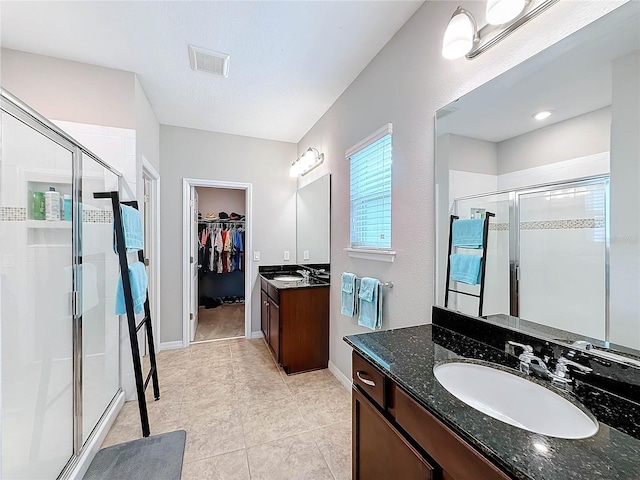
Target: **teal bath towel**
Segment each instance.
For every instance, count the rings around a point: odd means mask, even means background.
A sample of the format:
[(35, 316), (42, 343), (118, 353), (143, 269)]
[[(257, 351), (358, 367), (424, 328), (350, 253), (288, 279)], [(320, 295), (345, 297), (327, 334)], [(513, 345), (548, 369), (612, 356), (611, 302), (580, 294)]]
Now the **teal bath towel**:
[[(144, 236), (140, 212), (134, 208), (126, 205), (121, 205), (121, 214), (124, 238), (127, 253), (135, 252), (144, 249)], [(114, 230), (114, 252), (117, 253), (115, 232)]]
[(452, 254), (450, 258), (450, 279), (456, 281), (472, 285), (479, 285), (481, 278), (481, 257), (476, 255)]
[(341, 276), (341, 314), (352, 317), (357, 313), (356, 290), (356, 277), (353, 273), (343, 272)]
[(361, 281), (358, 297), (359, 299), (359, 312), (358, 325), (366, 327), (372, 330), (380, 329), (382, 321), (382, 296), (380, 292), (380, 282), (375, 278), (364, 277)]
[(475, 249), (479, 249), (483, 247), (484, 226), (484, 219), (467, 219), (465, 220), (454, 220), (452, 227), (452, 246), (457, 247)]
[[(142, 313), (144, 309), (144, 304), (147, 294), (148, 280), (145, 265), (141, 262), (136, 262), (129, 266), (129, 277), (131, 285), (132, 295), (135, 313)], [(115, 311), (116, 315), (122, 315), (126, 314), (126, 308), (122, 278), (119, 275), (116, 293), (116, 302)]]

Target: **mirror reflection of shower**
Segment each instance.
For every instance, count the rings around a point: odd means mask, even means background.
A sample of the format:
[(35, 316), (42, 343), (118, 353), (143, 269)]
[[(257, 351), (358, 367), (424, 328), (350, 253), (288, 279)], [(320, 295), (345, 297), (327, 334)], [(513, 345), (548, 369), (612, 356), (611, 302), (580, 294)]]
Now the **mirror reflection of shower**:
[[(491, 219), (488, 244), (485, 289), (485, 314), (506, 314), (594, 338), (608, 339), (609, 329), (609, 214), (609, 175), (590, 178), (456, 198), (451, 205), (452, 213), (468, 219), (485, 210), (496, 211), (496, 217)], [(476, 306), (471, 299), (457, 294), (453, 308), (472, 314)], [(462, 291), (470, 287), (460, 284)]]

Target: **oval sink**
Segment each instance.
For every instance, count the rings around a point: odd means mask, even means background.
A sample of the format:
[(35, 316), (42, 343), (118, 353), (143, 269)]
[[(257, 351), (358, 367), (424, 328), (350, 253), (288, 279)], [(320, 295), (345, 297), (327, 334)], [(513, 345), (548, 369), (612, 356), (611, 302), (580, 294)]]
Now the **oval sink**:
[(435, 377), (446, 390), (468, 405), (496, 419), (522, 429), (552, 437), (571, 439), (579, 439), (591, 437), (598, 432), (598, 424), (596, 420), (568, 400), (546, 388), (526, 379), (495, 368), (471, 363), (453, 362), (434, 366)]
[(303, 277), (302, 276), (294, 275), (277, 275), (272, 278), (275, 280), (287, 282), (294, 281), (298, 281), (303, 279)]

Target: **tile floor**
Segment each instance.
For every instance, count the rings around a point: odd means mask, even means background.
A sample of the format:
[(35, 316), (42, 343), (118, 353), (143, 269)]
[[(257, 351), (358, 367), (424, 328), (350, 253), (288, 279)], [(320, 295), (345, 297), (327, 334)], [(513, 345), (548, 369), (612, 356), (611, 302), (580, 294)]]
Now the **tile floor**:
[[(288, 376), (276, 365), (263, 340), (236, 339), (227, 341), (195, 344), (185, 349), (159, 352), (158, 356), (161, 396), (159, 401), (153, 402), (150, 386), (148, 390), (148, 406), (152, 435), (182, 428), (187, 431), (187, 437), (182, 480), (244, 480), (248, 479), (273, 480), (305, 479), (310, 480), (343, 480), (351, 478), (351, 395), (328, 370), (324, 370)], [(104, 442), (103, 447), (141, 437), (137, 402), (126, 402)]]
[(226, 339), (245, 335), (245, 313), (244, 304), (224, 304), (220, 306), (212, 309), (207, 309), (200, 307), (198, 311), (198, 327), (196, 328), (195, 341)]

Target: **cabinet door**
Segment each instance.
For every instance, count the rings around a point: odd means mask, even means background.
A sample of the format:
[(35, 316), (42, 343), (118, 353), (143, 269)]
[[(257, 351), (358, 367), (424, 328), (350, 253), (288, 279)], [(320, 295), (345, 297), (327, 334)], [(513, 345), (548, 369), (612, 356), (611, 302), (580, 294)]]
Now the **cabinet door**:
[(357, 390), (353, 388), (353, 480), (360, 480), (399, 479), (406, 480), (433, 480), (434, 470), (422, 457), (402, 436), (384, 416)]
[(277, 362), (280, 362), (280, 310), (278, 305), (273, 302), (273, 300), (269, 300), (268, 309), (269, 307), (269, 335), (268, 340), (270, 345), (274, 352), (275, 356)]
[(269, 340), (269, 312), (268, 303), (269, 299), (265, 291), (261, 289), (261, 329), (264, 336), (268, 343)]

